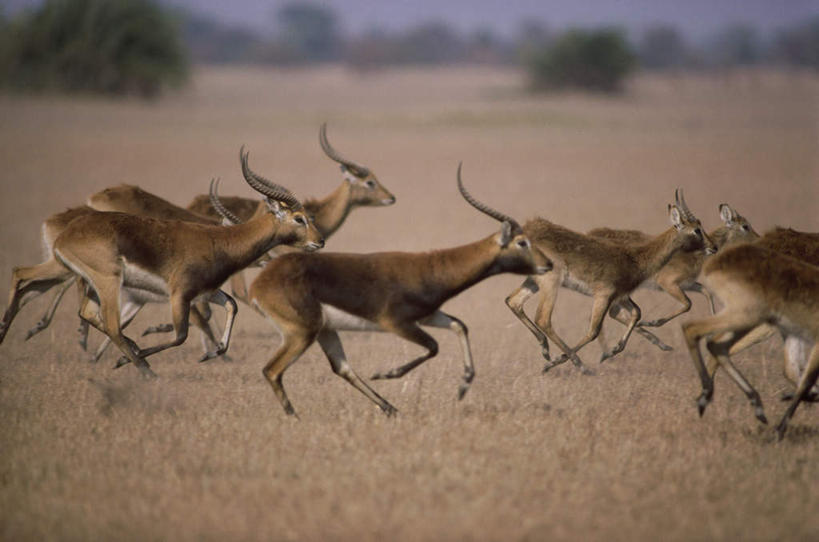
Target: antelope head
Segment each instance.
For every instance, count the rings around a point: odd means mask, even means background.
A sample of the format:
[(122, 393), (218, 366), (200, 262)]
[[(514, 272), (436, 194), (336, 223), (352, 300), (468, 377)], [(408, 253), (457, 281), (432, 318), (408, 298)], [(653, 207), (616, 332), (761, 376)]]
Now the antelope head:
[(726, 203), (722, 203), (719, 207), (720, 217), (728, 230), (728, 240), (732, 241), (744, 239), (751, 240), (759, 237), (758, 233), (754, 230), (746, 218), (741, 215)]
[[(252, 171), (249, 167), (248, 160), (249, 152), (245, 150), (243, 146), (240, 150), (240, 159), (243, 175), (247, 183), (255, 190), (264, 196), (268, 214), (272, 215), (278, 223), (277, 238), (281, 243), (311, 251), (324, 247), (324, 239), (304, 210), (300, 201), (286, 188), (270, 181)], [(228, 212), (215, 195), (218, 182), (211, 184), (211, 202), (221, 215), (231, 222), (238, 223), (238, 218)]]
[(669, 204), (669, 217), (672, 225), (677, 231), (682, 240), (682, 250), (690, 252), (702, 249), (707, 254), (714, 254), (718, 249), (702, 227), (700, 220), (694, 216), (685, 202), (683, 193), (680, 187), (675, 192), (675, 204)]
[(542, 274), (552, 269), (553, 265), (552, 261), (533, 245), (524, 233), (522, 228), (515, 219), (492, 208), (487, 205), (476, 200), (464, 187), (461, 176), (462, 163), (459, 163), (457, 174), (457, 182), (460, 193), (467, 202), (481, 212), (501, 222), (501, 230), (494, 237), (499, 251), (493, 262), (493, 271), (526, 274)]
[(320, 127), (319, 141), (323, 150), (328, 157), (340, 164), (341, 171), (345, 182), (349, 183), (351, 190), (351, 200), (353, 205), (362, 206), (386, 206), (394, 204), (396, 200), (395, 196), (386, 189), (369, 169), (343, 157), (332, 147), (327, 139), (325, 122)]

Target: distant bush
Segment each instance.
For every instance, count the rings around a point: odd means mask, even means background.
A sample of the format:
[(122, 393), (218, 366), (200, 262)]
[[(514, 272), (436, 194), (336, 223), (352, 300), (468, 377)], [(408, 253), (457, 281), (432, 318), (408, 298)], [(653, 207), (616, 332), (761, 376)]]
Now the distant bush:
[(136, 94), (147, 97), (156, 96), (165, 85), (175, 85), (184, 81), (187, 73), (187, 61), (175, 22), (156, 4), (149, 0), (48, 0), (40, 7), (8, 23), (3, 41), (4, 51), (0, 56), (0, 83), (13, 88), (39, 90), (50, 89), (118, 94)]
[(599, 91), (612, 92), (620, 89), (624, 79), (633, 69), (636, 63), (635, 56), (622, 33), (612, 28), (592, 31), (578, 30), (568, 31), (551, 44), (530, 53), (527, 63), (528, 71), (533, 89), (540, 90), (558, 88), (579, 88)]

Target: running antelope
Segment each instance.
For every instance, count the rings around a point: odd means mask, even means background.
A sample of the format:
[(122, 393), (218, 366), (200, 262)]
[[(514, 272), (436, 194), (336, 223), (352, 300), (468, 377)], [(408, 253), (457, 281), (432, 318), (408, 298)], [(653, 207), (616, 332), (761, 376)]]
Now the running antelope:
[[(318, 231), (327, 239), (339, 229), (354, 208), (366, 206), (388, 206), (394, 204), (396, 199), (378, 180), (371, 170), (344, 157), (330, 145), (326, 133), (326, 122), (320, 128), (319, 141), (323, 150), (328, 157), (340, 164), (343, 180), (339, 187), (323, 199), (307, 199), (304, 203), (305, 211), (311, 216)], [(256, 211), (258, 204), (256, 200), (240, 197), (220, 197), (222, 204), (236, 217), (243, 222), (249, 220)], [(188, 210), (217, 219), (220, 216), (207, 195), (199, 195), (187, 206)]]
[[(169, 202), (136, 186), (123, 184), (118, 186), (107, 188), (88, 197), (88, 205), (71, 209), (48, 218), (43, 225), (43, 242), (49, 257), (54, 257), (51, 253), (53, 242), (74, 218), (96, 212), (121, 212), (165, 220), (181, 220), (194, 223), (216, 225), (219, 221), (187, 210)], [(209, 324), (210, 310), (207, 303), (199, 303), (191, 308), (191, 322), (202, 331), (203, 346), (208, 352), (208, 342), (216, 346), (217, 342)], [(47, 328), (63, 296), (69, 287), (76, 282), (76, 276), (72, 276), (61, 284), (51, 303), (43, 316), (27, 334), (26, 340)], [(143, 305), (131, 305), (128, 313), (121, 315), (122, 328), (127, 327)], [(88, 323), (82, 319), (79, 330), (81, 347), (87, 348)], [(106, 337), (91, 357), (91, 361), (98, 361), (110, 343), (110, 339)], [(172, 326), (150, 328), (146, 333), (153, 331), (172, 331)], [(13, 299), (17, 281), (13, 281), (10, 308), (14, 307)], [(36, 296), (30, 295), (18, 306), (17, 310)], [(82, 285), (80, 291), (80, 302), (84, 295), (85, 289)], [(38, 281), (39, 287), (52, 286)], [(15, 314), (9, 313), (9, 324)], [(26, 267), (18, 271), (25, 273)]]
[(713, 379), (703, 361), (699, 347), (699, 341), (705, 337), (707, 349), (747, 395), (757, 418), (763, 423), (767, 423), (761, 400), (757, 392), (733, 364), (730, 358), (731, 348), (752, 330), (762, 324), (772, 325), (785, 336), (794, 336), (812, 345), (794, 397), (776, 428), (779, 440), (783, 438), (789, 420), (802, 400), (807, 397), (819, 374), (819, 267), (753, 243), (730, 247), (703, 265), (702, 281), (726, 306), (719, 314), (707, 318), (686, 322), (682, 327), (693, 362), (701, 380), (702, 392), (697, 402), (701, 416), (713, 396)]
[[(778, 227), (767, 232), (754, 244), (819, 267), (819, 234), (802, 232), (787, 228)], [(797, 334), (781, 333), (784, 343), (784, 376), (797, 387), (807, 363), (808, 354), (813, 346), (811, 342), (805, 340)], [(756, 327), (733, 345), (730, 350), (729, 355), (733, 356), (773, 336), (777, 331), (776, 327), (767, 323)], [(814, 402), (819, 401), (819, 386), (814, 386), (803, 400)], [(718, 359), (711, 356), (707, 374), (713, 377), (719, 365)], [(789, 392), (782, 395), (783, 399), (788, 400), (792, 399), (793, 394)]]
[[(713, 296), (697, 280), (706, 255), (701, 251), (681, 251), (674, 254), (665, 266), (661, 268), (652, 279), (645, 282), (642, 287), (665, 291), (682, 304), (680, 308), (668, 316), (649, 321), (640, 321), (637, 326), (658, 327), (689, 311), (693, 303), (684, 291), (698, 292), (705, 296), (709, 302), (712, 314), (716, 312)], [(746, 218), (741, 215), (727, 204), (723, 203), (719, 207), (719, 214), (724, 224), (707, 234), (719, 250), (733, 243), (753, 240), (759, 237)], [(650, 238), (649, 234), (634, 230), (620, 230), (608, 228), (600, 228), (589, 231), (588, 235), (601, 238), (622, 245), (647, 242)]]
[[(277, 244), (289, 244), (312, 251), (323, 246), (323, 240), (303, 211), (297, 199), (284, 188), (261, 178), (249, 177), (247, 183), (265, 197), (269, 211), (241, 225), (229, 227), (191, 223), (177, 220), (160, 220), (121, 213), (97, 213), (81, 217), (71, 222), (54, 243), (54, 255), (65, 267), (57, 272), (62, 275), (73, 272), (85, 280), (98, 299), (99, 309), (95, 311), (88, 297), (80, 308), (80, 316), (111, 338), (128, 360), (134, 363), (145, 375), (153, 375), (145, 357), (183, 343), (187, 337), (190, 303), (205, 300), (224, 306), (227, 314), (224, 332), (215, 350), (204, 355), (202, 361), (222, 354), (227, 350), (237, 307), (235, 301), (219, 288), (230, 275), (252, 263)], [(161, 299), (169, 299), (176, 336), (172, 341), (142, 350), (121, 331), (120, 314), (131, 306)], [(246, 163), (247, 153), (242, 152), (240, 158)]]
[[(528, 277), (521, 286), (507, 297), (506, 303), (519, 319), (535, 336), (541, 345), (543, 355), (547, 362), (543, 370), (545, 372), (569, 359), (584, 372), (590, 373), (576, 353), (598, 336), (604, 317), (614, 302), (629, 312), (625, 333), (614, 348), (603, 352), (601, 362), (615, 355), (623, 350), (641, 315), (639, 308), (630, 297), (631, 293), (648, 278), (655, 274), (678, 251), (704, 250), (710, 253), (717, 249), (682, 199), (678, 190), (675, 205), (669, 205), (669, 217), (673, 227), (661, 234), (642, 242), (621, 246), (605, 240), (578, 233), (538, 217), (524, 224), (523, 231), (540, 250), (555, 263), (554, 272), (538, 277)], [(560, 286), (594, 297), (588, 332), (576, 346), (570, 348), (556, 333), (550, 321)], [(525, 301), (542, 289), (534, 323), (523, 310)], [(548, 340), (552, 340), (563, 351), (563, 355), (554, 361), (550, 358)]]
[(552, 265), (530, 242), (514, 219), (475, 200), (463, 187), (460, 164), (457, 177), (459, 190), (466, 201), (477, 209), (502, 223), (501, 231), (469, 245), (423, 253), (388, 252), (367, 254), (321, 253), (314, 254), (292, 253), (273, 259), (250, 286), (251, 298), (258, 310), (277, 325), (283, 337), (283, 342), (263, 371), (287, 414), (296, 414), (281, 383), (284, 372), (314, 341), (318, 342), (331, 364), (332, 370), (390, 415), (397, 410), (361, 379), (347, 362), (338, 333), (342, 330), (391, 332), (426, 349), (425, 354), (389, 372), (376, 374), (373, 379), (398, 378), (438, 354), (438, 343), (419, 326), (450, 329), (459, 337), (464, 357), (464, 373), (458, 396), (462, 399), (475, 375), (465, 324), (439, 309), (445, 301), (487, 277), (504, 272), (524, 274), (545, 273)]

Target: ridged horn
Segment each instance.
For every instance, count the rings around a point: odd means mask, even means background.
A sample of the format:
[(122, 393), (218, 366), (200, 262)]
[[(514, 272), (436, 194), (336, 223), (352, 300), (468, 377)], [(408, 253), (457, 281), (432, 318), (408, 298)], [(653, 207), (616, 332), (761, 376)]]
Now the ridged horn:
[(287, 204), (292, 210), (297, 211), (302, 209), (302, 204), (288, 189), (278, 184), (268, 180), (256, 174), (249, 168), (248, 161), (249, 152), (245, 150), (244, 144), (240, 149), (240, 159), (243, 175), (247, 183), (256, 191), (270, 198)]
[(220, 180), (217, 178), (211, 180), (209, 194), (211, 204), (221, 216), (233, 224), (240, 224), (241, 220), (228, 210), (223, 204), (219, 198), (217, 193)]
[(678, 207), (683, 213), (688, 220), (696, 220), (696, 218), (690, 210), (687, 205), (684, 198), (683, 189), (678, 187), (675, 191), (675, 200)]
[(487, 205), (476, 200), (465, 188), (463, 184), (461, 175), (462, 165), (460, 161), (457, 172), (457, 182), (460, 193), (467, 202), (481, 212), (501, 222), (509, 222), (513, 227), (515, 233), (521, 232), (522, 228), (515, 219), (490, 207)]
[(371, 174), (369, 169), (343, 157), (328, 143), (326, 132), (327, 125), (325, 121), (320, 127), (319, 140), (321, 146), (326, 155), (333, 160), (349, 169), (354, 175), (360, 178), (366, 177)]

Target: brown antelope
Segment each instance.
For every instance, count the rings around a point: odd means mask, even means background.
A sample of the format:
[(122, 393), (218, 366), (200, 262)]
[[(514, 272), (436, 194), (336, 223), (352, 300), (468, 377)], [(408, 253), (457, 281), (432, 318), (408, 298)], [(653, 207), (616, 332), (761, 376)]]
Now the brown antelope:
[(457, 180), (460, 193), (472, 206), (502, 223), (501, 231), (479, 241), (459, 247), (422, 253), (391, 252), (366, 254), (322, 253), (311, 254), (291, 253), (273, 259), (250, 286), (251, 298), (258, 310), (277, 325), (283, 337), (283, 342), (263, 371), (287, 414), (295, 414), (282, 383), (283, 372), (314, 342), (318, 341), (334, 371), (381, 408), (388, 416), (396, 409), (364, 382), (348, 364), (338, 334), (339, 330), (391, 332), (426, 349), (425, 354), (389, 372), (376, 374), (372, 379), (397, 378), (438, 354), (438, 343), (419, 326), (427, 326), (450, 329), (459, 337), (464, 357), (464, 373), (458, 396), (462, 399), (475, 375), (465, 324), (442, 311), (439, 307), (450, 298), (487, 277), (504, 272), (526, 274), (545, 273), (552, 265), (529, 241), (515, 220), (475, 200), (463, 187), (459, 164)]
[(819, 374), (819, 267), (753, 243), (728, 248), (703, 264), (702, 281), (726, 306), (718, 315), (684, 323), (682, 327), (693, 362), (701, 380), (702, 392), (697, 402), (701, 416), (713, 396), (713, 379), (703, 361), (699, 348), (700, 339), (705, 338), (707, 349), (747, 395), (758, 419), (763, 423), (767, 423), (759, 394), (736, 368), (730, 358), (731, 348), (752, 330), (762, 324), (772, 325), (785, 336), (794, 336), (812, 345), (794, 397), (776, 428), (779, 439), (783, 437), (789, 420), (802, 400), (807, 397)]
[[(712, 314), (716, 312), (712, 295), (697, 281), (705, 256), (704, 251), (681, 251), (674, 254), (668, 262), (649, 280), (643, 283), (642, 287), (665, 291), (681, 303), (681, 307), (668, 316), (649, 321), (640, 321), (637, 326), (650, 327), (658, 327), (690, 310), (692, 303), (685, 290), (703, 294), (709, 302)], [(723, 203), (719, 207), (719, 214), (724, 224), (707, 235), (719, 249), (736, 242), (750, 241), (759, 237), (746, 218), (741, 215), (727, 204)], [(650, 235), (634, 230), (620, 230), (608, 228), (599, 228), (589, 231), (588, 235), (605, 239), (620, 245), (632, 243), (644, 243), (650, 239)]]
[[(96, 212), (120, 212), (167, 220), (181, 220), (194, 223), (215, 225), (221, 222), (206, 216), (200, 215), (177, 206), (136, 186), (123, 184), (118, 186), (107, 188), (88, 197), (88, 205), (76, 208), (54, 215), (43, 223), (43, 242), (49, 254), (54, 240), (75, 217)], [(49, 325), (55, 311), (65, 292), (77, 280), (75, 275), (61, 284), (45, 314), (27, 334), (26, 341)], [(216, 340), (208, 321), (210, 317), (210, 310), (206, 303), (199, 303), (191, 309), (191, 322), (202, 331), (203, 341), (207, 341), (215, 346)], [(129, 312), (121, 316), (122, 328), (126, 327), (136, 315), (142, 305), (129, 305)], [(106, 337), (91, 357), (91, 361), (98, 361), (110, 343), (110, 339)], [(81, 319), (80, 331), (80, 343), (84, 350), (87, 344), (88, 323)], [(159, 326), (148, 330), (171, 331), (173, 326)], [(207, 342), (203, 345), (208, 351)], [(82, 303), (83, 288), (80, 297)], [(16, 289), (13, 283), (12, 292)]]
[[(787, 228), (778, 227), (762, 235), (755, 245), (789, 256), (819, 267), (819, 234), (802, 232)], [(813, 345), (796, 334), (782, 334), (784, 345), (784, 377), (797, 386), (807, 364), (807, 357)], [(777, 332), (777, 328), (770, 324), (762, 324), (749, 332), (731, 347), (729, 355), (733, 356), (773, 336)], [(803, 400), (814, 402), (819, 401), (819, 386), (814, 386)], [(718, 360), (712, 356), (708, 368), (708, 374), (713, 377), (719, 365)], [(792, 398), (793, 393), (784, 393), (783, 399), (788, 400)]]
[[(326, 155), (340, 165), (343, 176), (342, 184), (324, 199), (306, 199), (303, 204), (306, 212), (311, 216), (318, 231), (327, 239), (339, 229), (354, 208), (366, 206), (388, 206), (394, 204), (396, 199), (379, 181), (371, 170), (344, 157), (331, 146), (326, 136), (326, 123), (322, 123), (319, 134), (319, 142)], [(249, 220), (258, 209), (259, 201), (236, 196), (220, 198), (223, 205), (236, 217), (243, 222)], [(199, 195), (187, 206), (188, 210), (217, 219), (220, 218), (208, 195)], [(244, 279), (240, 274), (231, 283), (233, 293), (237, 300), (248, 302), (247, 290)]]
[[(622, 351), (640, 318), (640, 309), (629, 296), (637, 287), (654, 274), (678, 251), (704, 250), (713, 253), (716, 247), (702, 228), (699, 220), (693, 215), (680, 197), (678, 189), (675, 205), (669, 205), (669, 216), (673, 227), (661, 234), (642, 242), (620, 246), (602, 239), (580, 234), (541, 218), (531, 220), (524, 225), (523, 230), (535, 246), (554, 262), (554, 272), (537, 277), (528, 277), (521, 286), (506, 298), (507, 305), (540, 342), (543, 356), (547, 361), (544, 372), (570, 359), (581, 370), (590, 373), (576, 354), (579, 350), (598, 336), (604, 317), (614, 302), (630, 313), (624, 335), (613, 349), (602, 352), (601, 362)], [(552, 326), (551, 319), (559, 287), (568, 288), (593, 297), (593, 305), (588, 332), (576, 346), (570, 348), (556, 333)], [(525, 302), (539, 290), (542, 291), (534, 322), (528, 318), (523, 309)], [(555, 360), (550, 359), (548, 340), (555, 342), (563, 352), (563, 356)]]
[[(183, 343), (187, 336), (190, 304), (203, 298), (226, 308), (227, 316), (224, 332), (215, 350), (204, 355), (202, 361), (222, 354), (227, 350), (237, 308), (234, 300), (218, 288), (234, 272), (250, 264), (275, 245), (283, 243), (314, 250), (323, 246), (323, 240), (301, 208), (297, 199), (287, 190), (261, 178), (249, 177), (246, 181), (266, 198), (269, 211), (242, 225), (229, 227), (192, 223), (175, 220), (161, 220), (120, 213), (95, 213), (80, 217), (71, 222), (55, 241), (53, 251), (64, 269), (51, 269), (51, 275), (41, 276), (39, 280), (48, 280), (55, 275), (63, 279), (69, 272), (79, 275), (96, 295), (100, 308), (95, 311), (88, 297), (81, 306), (79, 315), (111, 338), (129, 361), (134, 363), (146, 375), (153, 375), (145, 358), (163, 350)], [(167, 298), (170, 302), (176, 337), (168, 342), (142, 350), (121, 331), (120, 315), (127, 307)], [(243, 163), (247, 162), (247, 153), (241, 153)]]

